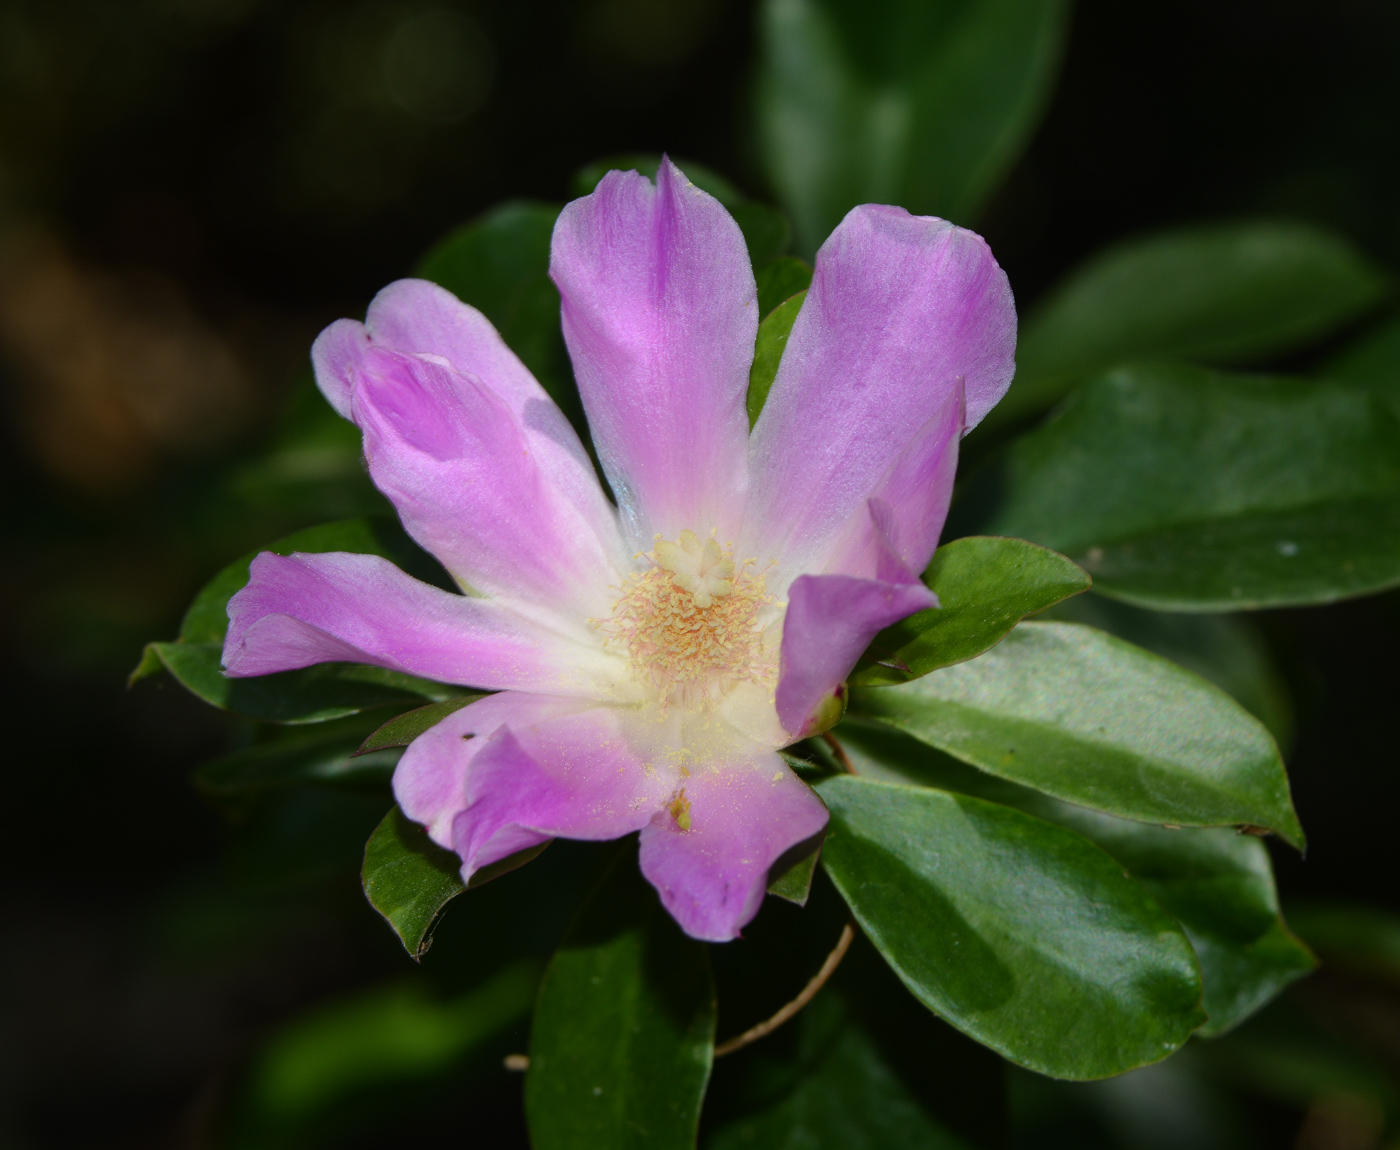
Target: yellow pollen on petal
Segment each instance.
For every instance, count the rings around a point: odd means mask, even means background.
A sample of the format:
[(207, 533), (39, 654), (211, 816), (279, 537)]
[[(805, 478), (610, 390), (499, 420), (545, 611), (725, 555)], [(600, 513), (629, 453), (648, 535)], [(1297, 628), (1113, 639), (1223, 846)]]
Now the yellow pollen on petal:
[(674, 542), (657, 537), (652, 551), (644, 556), (652, 565), (630, 576), (621, 588), (611, 618), (591, 621), (604, 637), (608, 647), (627, 653), (638, 679), (651, 684), (662, 702), (690, 709), (718, 702), (731, 688), (741, 682), (768, 683), (776, 676), (776, 652), (764, 644), (763, 609), (775, 601), (765, 591), (764, 572), (754, 570), (754, 560), (736, 564), (731, 551), (712, 538), (703, 541), (688, 529)]
[(680, 830), (688, 831), (691, 827), (690, 803), (685, 794), (683, 787), (668, 808)]

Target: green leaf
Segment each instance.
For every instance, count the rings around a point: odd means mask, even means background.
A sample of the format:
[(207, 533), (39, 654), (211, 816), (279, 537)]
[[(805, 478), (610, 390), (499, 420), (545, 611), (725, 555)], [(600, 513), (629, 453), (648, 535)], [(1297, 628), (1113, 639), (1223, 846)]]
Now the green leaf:
[(306, 783), (327, 783), (382, 786), (388, 784), (401, 752), (397, 749), (382, 749), (373, 754), (356, 757), (356, 749), (364, 738), (364, 720), (352, 719), (348, 722), (321, 724), (310, 727), (275, 728), (271, 739), (202, 764), (193, 774), (195, 784), (204, 794), (217, 799), (257, 794)]
[(1115, 858), (1184, 929), (1201, 965), (1204, 986), (1203, 1005), (1209, 1018), (1200, 1033), (1214, 1036), (1234, 1026), (1316, 965), (1311, 953), (1290, 934), (1281, 917), (1267, 850), (1258, 838), (1223, 828), (1165, 828), (1106, 815), (1056, 800), (1038, 791), (984, 773), (886, 727), (847, 722), (839, 728), (842, 745), (861, 777), (940, 788), (995, 802), (1079, 832)]
[(1281, 920), (1268, 851), (1258, 838), (1222, 828), (1172, 830), (1069, 808), (1061, 821), (1087, 836), (1125, 866), (1157, 902), (1178, 919), (1188, 935), (1203, 970), (1204, 986), (1203, 1006), (1209, 1019), (1199, 1032), (1208, 1037), (1223, 1034), (1269, 1002), (1288, 985), (1314, 970), (1317, 961)]
[(228, 628), (227, 604), (230, 598), (248, 583), (250, 562), (258, 554), (266, 550), (284, 556), (297, 552), (316, 553), (339, 551), (378, 555), (402, 563), (407, 553), (417, 549), (396, 522), (381, 517), (357, 517), (301, 530), (240, 557), (217, 573), (197, 594), (182, 622), (179, 639), (183, 643), (222, 643)]
[(1086, 1079), (1110, 1076), (1167, 1057), (1202, 1023), (1200, 975), (1189, 943), (1176, 923), (1108, 855), (1079, 835), (1000, 805), (947, 792), (836, 775), (817, 786), (833, 815), (822, 862), (867, 935), (917, 998), (951, 1024), (1017, 1064), (1060, 1078)]
[(1058, 69), (1070, 5), (1059, 0), (975, 0), (969, 3), (858, 3), (854, 0), (767, 0), (761, 11), (762, 58), (756, 115), (769, 178), (794, 223), (799, 254), (810, 256), (850, 208), (865, 202), (901, 204), (911, 211), (968, 223), (1018, 156), (1041, 114)]
[(989, 427), (1048, 406), (1064, 394), (1074, 381), (1128, 360), (1170, 358), (1221, 364), (1260, 362), (1316, 341), (1375, 305), (1388, 286), (1384, 275), (1342, 238), (1303, 223), (1257, 221), (1238, 224), (1187, 227), (1129, 241), (1097, 255), (1054, 290), (1029, 316), (1018, 339), (1016, 381), (989, 418)]
[(167, 671), (184, 687), (209, 704), (253, 720), (283, 723), (318, 723), (377, 708), (454, 697), (461, 689), (382, 668), (359, 664), (329, 663), (298, 670), (248, 678), (226, 678), (221, 670), (222, 643), (161, 643), (148, 644), (147, 655), (137, 670), (145, 674), (154, 662)]
[(807, 263), (795, 257), (783, 256), (758, 267), (756, 273), (760, 318), (767, 318), (779, 305), (809, 288), (812, 276), (812, 269)]
[(460, 876), (461, 862), (456, 854), (437, 845), (428, 836), (424, 828), (410, 820), (396, 804), (374, 831), (366, 844), (361, 879), (366, 898), (394, 929), (411, 957), (418, 961), (431, 945), (432, 932), (447, 903), (464, 890), (474, 889), (535, 859), (549, 846), (548, 842), (529, 847), (476, 871), (465, 885)]
[(886, 723), (986, 771), (1083, 806), (1142, 821), (1199, 826), (1240, 824), (1269, 828), (1300, 848), (1304, 837), (1292, 806), (1282, 760), (1269, 733), (1227, 694), (1192, 673), (1094, 628), (1072, 624), (1027, 622), (979, 659), (948, 667), (903, 686), (853, 691), (850, 714)]
[(398, 524), (384, 517), (360, 517), (302, 530), (248, 554), (225, 567), (201, 589), (185, 615), (178, 641), (148, 644), (129, 680), (132, 684), (163, 669), (204, 702), (253, 719), (285, 723), (321, 722), (384, 706), (459, 697), (461, 689), (382, 668), (355, 664), (333, 663), (253, 678), (229, 679), (222, 674), (222, 647), (228, 624), (227, 601), (248, 583), (250, 562), (263, 550), (282, 555), (343, 551), (384, 556), (419, 578), (441, 585), (448, 580), (440, 566), (413, 543)]
[(1165, 658), (1201, 676), (1227, 692), (1268, 728), (1286, 754), (1293, 737), (1293, 714), (1288, 688), (1260, 631), (1248, 616), (1151, 611), (1089, 593), (1063, 602), (1042, 617), (1048, 621), (1076, 622), (1095, 626)]
[(939, 597), (941, 607), (917, 613), (877, 635), (849, 680), (851, 686), (884, 686), (902, 684), (945, 666), (975, 658), (995, 645), (1021, 620), (1090, 588), (1089, 576), (1064, 556), (1019, 539), (975, 536), (958, 539), (938, 549), (922, 579)]
[(408, 819), (397, 805), (386, 815), (366, 844), (361, 878), (366, 898), (393, 928), (411, 957), (418, 961), (429, 949), (433, 929), (447, 903), (466, 888), (460, 876), (460, 861), (456, 855), (432, 842), (422, 827)]
[(791, 847), (773, 863), (770, 869), (767, 892), (800, 906), (805, 906), (810, 895), (811, 885), (824, 836), (824, 831)]
[(748, 412), (751, 428), (756, 424), (777, 373), (783, 352), (806, 295), (805, 289), (788, 299), (769, 314), (759, 325), (747, 399)]
[(465, 302), (479, 309), (573, 423), (582, 427), (582, 411), (561, 329), (559, 294), (548, 274), (553, 227), (561, 209), (556, 205), (510, 201), (446, 235), (420, 261), (416, 273), (448, 289)]
[(847, 1017), (839, 999), (828, 988), (791, 1024), (799, 1028), (794, 1082), (762, 1106), (719, 1126), (703, 1143), (705, 1150), (736, 1150), (760, 1147), (764, 1150), (965, 1150), (966, 1144), (928, 1116), (863, 1029)]
[(301, 1124), (334, 1121), (333, 1113), (367, 1090), (404, 1087), (452, 1071), (470, 1051), (528, 1014), (540, 973), (535, 961), (517, 961), (472, 990), (449, 1000), (436, 1000), (422, 981), (395, 981), (332, 1002), (294, 1019), (277, 1032), (252, 1062), (232, 1139), (235, 1146), (260, 1147), (320, 1143)]
[(1395, 411), (1400, 411), (1400, 319), (1393, 320), (1368, 334), (1325, 362), (1318, 374), (1329, 379), (1363, 387), (1384, 400)]
[(1289, 903), (1289, 918), (1295, 930), (1306, 942), (1320, 953), (1328, 967), (1344, 970), (1362, 976), (1400, 985), (1400, 917), (1388, 910), (1357, 905), (1313, 902)]
[(362, 756), (390, 748), (405, 747), (420, 735), (459, 709), (485, 696), (481, 694), (468, 694), (434, 703), (408, 711), (396, 716), (380, 726), (365, 738), (353, 755)]
[(1186, 366), (1150, 365), (1118, 369), (1080, 389), (1052, 421), (1014, 444), (1004, 465), (1004, 500), (988, 527), (996, 533), (1021, 536), (1068, 554), (1092, 573), (1097, 592), (1158, 610), (1209, 611), (1324, 603), (1400, 584), (1400, 421), (1379, 401), (1355, 388), (1283, 378), (1234, 376)]
[(361, 430), (336, 412), (319, 392), (309, 360), (286, 395), (282, 410), (262, 451), (229, 471), (223, 482), (231, 498), (245, 509), (252, 522), (293, 526), (369, 515), (394, 516), (391, 504), (374, 486), (364, 466)]
[(729, 205), (729, 211), (743, 234), (752, 265), (757, 269), (785, 256), (792, 239), (791, 227), (784, 215), (776, 209), (754, 201), (743, 201)]
[(598, 1147), (664, 1150), (694, 1147), (701, 1103), (711, 1068), (715, 1022), (715, 994), (705, 946), (684, 936), (639, 874), (631, 851), (619, 851), (612, 871), (595, 892), (551, 962), (540, 990), (531, 1034), (530, 1067), (526, 1083), (526, 1114), (535, 1150), (593, 1150)]

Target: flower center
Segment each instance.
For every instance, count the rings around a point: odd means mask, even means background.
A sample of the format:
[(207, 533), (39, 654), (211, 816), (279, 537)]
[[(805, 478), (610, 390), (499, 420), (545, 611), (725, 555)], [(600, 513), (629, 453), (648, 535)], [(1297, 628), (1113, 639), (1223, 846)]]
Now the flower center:
[(729, 547), (722, 548), (714, 538), (703, 541), (686, 529), (676, 543), (657, 537), (652, 551), (645, 554), (652, 566), (627, 578), (610, 619), (593, 621), (610, 645), (625, 648), (640, 679), (653, 685), (662, 703), (692, 708), (716, 703), (739, 682), (764, 683), (776, 674), (777, 653), (765, 648), (762, 609), (774, 601), (765, 591), (763, 573), (752, 570), (755, 559), (736, 565)]

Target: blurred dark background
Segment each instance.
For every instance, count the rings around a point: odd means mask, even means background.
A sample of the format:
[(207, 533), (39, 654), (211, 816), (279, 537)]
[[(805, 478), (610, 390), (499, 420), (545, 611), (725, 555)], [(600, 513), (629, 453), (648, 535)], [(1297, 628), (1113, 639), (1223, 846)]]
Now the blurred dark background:
[[(310, 828), (373, 826), (383, 806), (347, 793), (236, 830), (187, 783), (196, 763), (238, 741), (239, 724), (165, 684), (123, 685), (146, 640), (172, 636), (191, 593), (224, 562), (311, 519), (250, 496), (241, 469), (277, 425), (318, 327), (362, 307), (448, 229), (506, 198), (568, 199), (573, 172), (602, 155), (663, 150), (720, 171), (755, 198), (767, 198), (748, 125), (755, 42), (754, 5), (727, 0), (328, 3), (309, 0), (8, 0), (0, 5), (0, 381), (3, 385), (1, 616), (7, 725), (6, 915), (0, 946), (0, 1147), (85, 1148), (202, 1146), (240, 1059), (280, 1020), (345, 990), (402, 973), (408, 960), (359, 895), (354, 856), (315, 850)], [(1104, 242), (1160, 225), (1243, 215), (1286, 214), (1330, 225), (1400, 272), (1400, 7), (1384, 0), (1316, 4), (1231, 0), (1152, 6), (1089, 0), (1077, 6), (1060, 86), (1030, 148), (980, 220), (1023, 305)], [(1390, 850), (1400, 785), (1392, 734), (1400, 612), (1392, 595), (1325, 609), (1271, 613), (1261, 623), (1293, 696), (1298, 737), (1290, 759), (1298, 808), (1312, 840), (1306, 862), (1276, 851), (1283, 895), (1352, 899), (1400, 910)], [(517, 1145), (513, 1098), (482, 1101), (474, 1146)]]

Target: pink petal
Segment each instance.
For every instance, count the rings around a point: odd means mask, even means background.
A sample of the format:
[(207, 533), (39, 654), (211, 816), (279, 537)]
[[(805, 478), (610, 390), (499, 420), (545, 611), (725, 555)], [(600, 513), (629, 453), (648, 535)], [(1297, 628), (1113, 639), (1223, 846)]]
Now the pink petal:
[(463, 857), (463, 877), (522, 848), (555, 836), (593, 840), (618, 838), (645, 825), (674, 789), (670, 773), (653, 768), (630, 736), (627, 709), (507, 693), (487, 698), (454, 713), (413, 742), (396, 769), (395, 795), (408, 817), (426, 825), (431, 836)]
[(657, 889), (665, 906), (689, 936), (708, 941), (730, 941), (755, 916), (764, 897), (770, 867), (786, 849), (818, 833), (827, 824), (827, 811), (816, 794), (791, 772), (777, 753), (756, 751), (751, 758), (697, 771), (683, 781), (684, 793), (678, 797), (690, 825), (685, 830), (669, 804), (643, 828), (640, 838), (640, 862), (643, 873)]
[(888, 549), (878, 564), (880, 579), (866, 579), (843, 575), (803, 575), (792, 584), (783, 628), (776, 705), (781, 726), (795, 737), (804, 737), (810, 717), (846, 677), (875, 634), (916, 611), (938, 606), (937, 597), (908, 571)]
[(572, 604), (575, 614), (596, 615), (608, 606), (606, 588), (625, 559), (615, 515), (599, 487), (590, 462), (568, 422), (481, 314), (427, 281), (407, 280), (390, 285), (372, 302), (365, 326), (344, 319), (325, 329), (312, 351), (319, 384), (330, 402), (364, 429), (371, 476), (398, 508), (408, 530), (464, 584), (484, 593), (518, 596), (543, 605)]
[(1008, 282), (982, 238), (939, 219), (912, 216), (900, 208), (868, 205), (852, 209), (818, 253), (812, 285), (795, 324), (751, 444), (751, 489), (744, 552), (779, 557), (787, 571), (822, 570), (839, 535), (917, 432), (945, 410), (961, 377), (966, 394), (966, 427), (973, 427), (1004, 393), (1012, 378), (1017, 316)]
[(903, 569), (921, 573), (928, 565), (937, 546), (951, 500), (963, 422), (963, 393), (960, 385), (948, 397), (943, 408), (918, 431), (874, 489), (865, 506), (857, 510), (843, 532), (825, 572), (884, 578), (880, 567), (891, 553)]
[(573, 618), (602, 617), (610, 612), (622, 557), (615, 528), (609, 541), (561, 493), (542, 470), (525, 429), (501, 398), (475, 378), (459, 374), (445, 361), (371, 348), (366, 352), (354, 391), (353, 412), (365, 435), (365, 450), (371, 477), (394, 504), (411, 536), (440, 559), (459, 581), (477, 592), (555, 608), (570, 607)]
[(529, 621), (497, 602), (456, 595), (413, 579), (379, 556), (339, 553), (279, 555), (263, 552), (252, 561), (249, 583), (231, 598), (223, 660), (229, 677), (249, 677), (337, 660), (366, 663), (446, 682), (492, 689), (519, 688), (557, 694), (595, 695), (626, 671), (615, 661), (595, 649), (576, 644)]
[(554, 231), (551, 273), (562, 294), (563, 328), (597, 450), (634, 546), (649, 547), (655, 532), (673, 540), (687, 527), (703, 537), (716, 527), (723, 538), (734, 539), (746, 486), (747, 388), (758, 319), (755, 281), (741, 232), (722, 206), (665, 160), (654, 185), (635, 172), (610, 172), (591, 195), (565, 206)]

